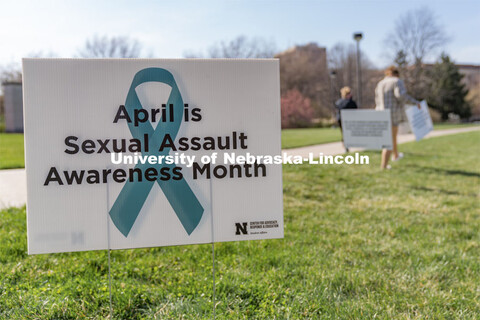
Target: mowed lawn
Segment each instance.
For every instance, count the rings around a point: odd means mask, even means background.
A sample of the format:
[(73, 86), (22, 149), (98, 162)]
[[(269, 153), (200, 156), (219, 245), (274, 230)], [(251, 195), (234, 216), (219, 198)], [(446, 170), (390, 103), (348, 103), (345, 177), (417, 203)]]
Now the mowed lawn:
[(12, 134), (0, 133), (0, 169), (24, 168), (24, 138), (23, 134)]
[(282, 129), (282, 149), (287, 149), (300, 147), (319, 144), (329, 143), (334, 142), (341, 141), (341, 133), (340, 128), (300, 128), (296, 129)]
[[(480, 153), (480, 132), (474, 132), (429, 139), (401, 145), (406, 158), (393, 164), (392, 171), (379, 171), (379, 152), (369, 152), (372, 164), (361, 166), (284, 165), (284, 204), (285, 238), (279, 240), (221, 243), (215, 245), (216, 267), (216, 314), (218, 319), (480, 319), (480, 166), (478, 160)], [(25, 209), (0, 210), (0, 319), (104, 319), (108, 317), (109, 308), (107, 252), (103, 251), (27, 256)], [(211, 244), (172, 247), (112, 251), (113, 303), (115, 319), (213, 319)]]
[[(282, 149), (286, 149), (340, 141), (341, 137), (340, 128), (306, 128), (304, 129), (288, 129), (282, 130)], [(10, 134), (0, 133), (0, 169), (24, 168), (24, 147), (23, 134)], [(462, 124), (458, 125), (446, 124), (436, 124), (434, 128), (436, 130), (459, 128), (474, 126), (471, 124)]]

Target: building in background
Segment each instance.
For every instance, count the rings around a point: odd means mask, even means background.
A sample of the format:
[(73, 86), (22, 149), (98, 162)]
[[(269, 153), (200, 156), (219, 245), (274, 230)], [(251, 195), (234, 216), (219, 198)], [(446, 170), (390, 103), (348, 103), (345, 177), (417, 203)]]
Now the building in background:
[(472, 109), (472, 114), (471, 121), (480, 121), (480, 65), (463, 65), (459, 64), (458, 67), (460, 73), (464, 75), (463, 81), (468, 89), (470, 94), (467, 95), (467, 99), (471, 105)]
[(470, 65), (459, 64), (455, 65), (458, 67), (460, 73), (464, 75), (464, 76), (463, 80), (466, 85), (468, 89), (473, 89), (477, 88), (478, 89), (480, 85), (480, 65)]
[(310, 43), (305, 45), (295, 46), (274, 56), (280, 60), (281, 95), (285, 95), (290, 90), (297, 90), (306, 98), (310, 99), (311, 104), (315, 112), (315, 117), (324, 118), (329, 118), (333, 117), (334, 113), (327, 63), (327, 55), (326, 48), (320, 47), (315, 43)]
[(3, 82), (3, 88), (4, 100), (3, 98), (4, 106), (5, 131), (9, 133), (23, 133), (24, 129), (23, 122), (23, 109), (22, 86), (22, 82)]

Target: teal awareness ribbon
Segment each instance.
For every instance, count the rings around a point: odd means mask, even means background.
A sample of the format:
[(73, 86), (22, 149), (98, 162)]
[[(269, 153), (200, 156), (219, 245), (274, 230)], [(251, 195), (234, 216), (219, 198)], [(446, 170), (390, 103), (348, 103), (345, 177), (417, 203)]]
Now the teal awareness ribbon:
[[(202, 206), (186, 181), (183, 178), (179, 180), (170, 179), (166, 181), (159, 180), (153, 181), (131, 181), (127, 180), (109, 212), (111, 219), (120, 232), (127, 237), (137, 218), (155, 182), (157, 182), (189, 236), (198, 225), (203, 214), (204, 210)], [(146, 133), (149, 138), (149, 152), (143, 155), (168, 155), (170, 148), (164, 148), (160, 153), (159, 148), (166, 133), (174, 140), (180, 128), (183, 116), (183, 100), (174, 78), (170, 72), (161, 68), (146, 68), (138, 72), (134, 77), (126, 99), (125, 107), (131, 119), (134, 111), (143, 108), (136, 93), (136, 87), (147, 82), (158, 82), (170, 85), (171, 91), (167, 105), (174, 104), (174, 122), (160, 122), (154, 130), (149, 120), (135, 126), (132, 121), (128, 125), (133, 138), (141, 140)], [(176, 165), (160, 164), (152, 165), (145, 163), (134, 166), (143, 171), (152, 167), (160, 171), (161, 168), (168, 167), (171, 173)]]

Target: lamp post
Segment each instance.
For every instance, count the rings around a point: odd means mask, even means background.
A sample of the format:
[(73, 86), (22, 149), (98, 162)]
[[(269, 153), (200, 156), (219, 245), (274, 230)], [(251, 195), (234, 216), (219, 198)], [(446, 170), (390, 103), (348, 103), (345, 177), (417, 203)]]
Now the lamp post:
[(331, 97), (333, 104), (333, 108), (334, 114), (336, 109), (335, 106), (335, 101), (336, 103), (335, 94), (335, 87), (334, 83), (336, 79), (336, 72), (335, 70), (331, 70), (329, 74), (330, 78), (330, 89)]
[(359, 108), (361, 108), (362, 104), (362, 95), (361, 76), (361, 72), (360, 53), (359, 44), (363, 37), (363, 34), (360, 32), (358, 32), (353, 34), (353, 38), (356, 42), (356, 52), (357, 64), (356, 62), (357, 72), (357, 103)]

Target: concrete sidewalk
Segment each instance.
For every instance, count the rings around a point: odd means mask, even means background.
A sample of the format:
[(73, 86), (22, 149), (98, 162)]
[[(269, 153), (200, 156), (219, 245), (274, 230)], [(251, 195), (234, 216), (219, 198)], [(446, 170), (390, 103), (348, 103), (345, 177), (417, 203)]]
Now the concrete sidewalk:
[[(26, 202), (26, 176), (25, 169), (14, 169), (10, 170), (0, 170), (0, 209), (15, 206), (23, 206)], [(308, 157), (309, 153), (313, 153), (315, 155), (322, 153), (325, 155), (334, 155), (343, 154), (345, 151), (341, 142), (336, 142), (334, 143), (330, 143), (305, 147), (283, 150), (290, 155), (300, 155), (303, 157)], [(472, 131), (479, 131), (480, 127), (468, 127), (470, 128), (465, 128), (442, 130), (437, 130), (429, 133), (425, 138), (429, 138)], [(409, 134), (405, 135), (399, 135), (398, 138), (399, 143), (403, 143), (415, 141), (415, 138), (413, 134)], [(353, 149), (350, 151), (360, 151), (363, 149)]]
[(0, 209), (11, 207), (16, 207), (23, 206), (26, 202), (26, 176), (25, 169), (12, 169), (10, 170), (0, 170)]

